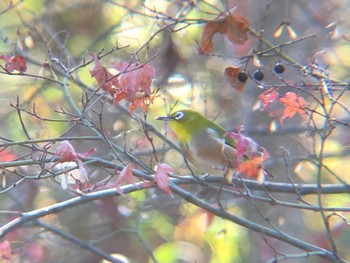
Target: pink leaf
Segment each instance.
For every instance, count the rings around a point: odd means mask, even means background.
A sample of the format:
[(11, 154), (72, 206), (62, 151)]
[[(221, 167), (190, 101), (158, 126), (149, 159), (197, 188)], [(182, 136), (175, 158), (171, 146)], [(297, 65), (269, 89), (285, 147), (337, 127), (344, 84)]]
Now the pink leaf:
[(9, 260), (11, 255), (11, 251), (10, 242), (7, 240), (6, 240), (0, 243), (0, 258), (2, 259)]
[(16, 70), (22, 73), (26, 71), (27, 70), (26, 59), (22, 56), (13, 56), (11, 57), (7, 55), (1, 55), (0, 58), (1, 59), (5, 61), (6, 61), (6, 63), (5, 67), (8, 72), (12, 72), (15, 70)]
[(232, 138), (236, 141), (237, 149), (236, 147), (237, 153), (237, 166), (243, 161), (243, 157), (245, 156), (250, 158), (254, 156), (258, 151), (258, 149), (259, 145), (252, 139), (246, 136), (242, 135), (239, 130), (239, 132), (238, 133), (232, 132), (227, 132), (226, 136), (228, 136)]
[(116, 88), (119, 87), (119, 83), (117, 77), (114, 77), (114, 75), (108, 71), (106, 67), (103, 66), (96, 55), (92, 53), (88, 53), (93, 59), (95, 63), (94, 67), (90, 69), (90, 73), (92, 77), (94, 77), (99, 85), (101, 85), (102, 89), (109, 92), (112, 97), (114, 98), (116, 92)]
[(112, 65), (112, 66), (120, 72), (119, 83), (119, 87), (114, 101), (117, 103), (123, 99), (125, 99), (131, 102), (129, 109), (130, 113), (137, 108), (143, 108), (143, 112), (147, 111), (147, 105), (153, 103), (154, 98), (155, 98), (152, 94), (151, 86), (155, 73), (154, 67), (148, 64), (141, 65), (136, 63), (131, 63), (122, 62)]
[(200, 48), (199, 53), (203, 54), (212, 52), (213, 48), (213, 38), (216, 33), (218, 33), (226, 36), (227, 39), (234, 44), (241, 45), (247, 42), (248, 38), (249, 21), (245, 17), (235, 14), (230, 13), (224, 17), (220, 15), (216, 20), (210, 21), (205, 25), (200, 43)]
[(263, 163), (269, 156), (268, 152), (264, 148), (260, 146), (252, 139), (246, 136), (242, 135), (239, 130), (238, 134), (234, 132), (229, 132), (225, 135), (233, 138), (236, 142), (237, 158), (237, 162), (236, 166), (238, 171), (248, 177), (253, 178), (263, 178), (265, 174)]
[(284, 119), (291, 118), (297, 113), (302, 117), (305, 119), (306, 118), (306, 114), (305, 107), (309, 104), (300, 96), (299, 96), (293, 92), (287, 92), (284, 97), (280, 98), (280, 102), (285, 105), (285, 107), (283, 115), (281, 118), (281, 123)]
[(77, 157), (80, 158), (84, 158), (92, 155), (95, 151), (95, 150), (94, 148), (90, 148), (87, 152), (83, 153), (77, 153)]
[(167, 193), (172, 196), (173, 196), (172, 192), (169, 186), (169, 178), (168, 173), (174, 173), (174, 170), (168, 165), (164, 163), (158, 163), (156, 169), (155, 176), (154, 174), (155, 180), (155, 181), (160, 189), (164, 190)]
[(3, 162), (9, 162), (15, 159), (16, 158), (15, 155), (10, 152), (6, 150), (1, 150), (0, 153), (0, 161)]
[(279, 98), (279, 95), (276, 89), (270, 89), (266, 91), (259, 95), (259, 98), (263, 105), (263, 109), (267, 111), (271, 110), (270, 109), (270, 105)]
[(146, 96), (151, 95), (151, 86), (155, 73), (154, 67), (148, 64), (140, 65), (136, 63), (131, 63), (121, 62), (113, 65), (114, 68), (121, 72), (121, 75), (119, 80), (120, 84), (120, 88), (121, 86), (127, 94), (127, 100), (132, 101), (137, 97)]
[(75, 150), (69, 141), (65, 140), (61, 142), (60, 143), (56, 149), (55, 156), (59, 156), (61, 157), (59, 161), (57, 162), (61, 163), (74, 161), (78, 158)]
[(120, 188), (124, 182), (131, 183), (135, 183), (134, 177), (132, 172), (135, 167), (135, 165), (131, 163), (127, 165), (126, 165), (121, 172), (118, 179), (117, 178), (116, 184), (116, 188), (120, 194), (124, 194), (120, 189)]
[(87, 171), (82, 160), (82, 159), (91, 155), (95, 150), (91, 148), (87, 152), (83, 153), (77, 153), (74, 148), (69, 141), (65, 140), (61, 142), (60, 143), (56, 149), (54, 156), (55, 157), (60, 157), (60, 158), (56, 163), (52, 165), (51, 169), (59, 163), (69, 162), (73, 162), (77, 163), (80, 172), (87, 180)]
[(92, 57), (95, 63), (94, 67), (90, 69), (90, 73), (102, 87), (104, 90), (108, 91), (113, 98), (114, 103), (118, 103), (124, 99), (131, 102), (129, 109), (130, 113), (137, 108), (141, 108), (145, 111), (147, 111), (148, 105), (153, 103), (155, 96), (152, 96), (151, 84), (155, 75), (155, 68), (149, 64), (143, 64), (123, 62), (113, 64), (109, 67), (119, 71), (118, 74), (114, 75), (104, 66), (100, 62), (97, 55), (90, 53), (88, 54)]
[(92, 148), (87, 151), (88, 152), (82, 153), (77, 153), (74, 148), (69, 141), (65, 140), (61, 142), (60, 143), (56, 149), (55, 156), (59, 156), (61, 157), (59, 161), (57, 162), (61, 163), (75, 161), (81, 160), (83, 158), (90, 156), (95, 150)]

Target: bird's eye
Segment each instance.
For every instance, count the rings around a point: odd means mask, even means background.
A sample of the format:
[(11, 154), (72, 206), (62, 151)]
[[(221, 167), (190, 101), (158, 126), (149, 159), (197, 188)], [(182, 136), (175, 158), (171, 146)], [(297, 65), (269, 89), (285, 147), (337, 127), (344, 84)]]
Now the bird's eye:
[(181, 111), (180, 111), (176, 113), (174, 117), (176, 119), (174, 120), (179, 120), (183, 118), (184, 117), (184, 113)]

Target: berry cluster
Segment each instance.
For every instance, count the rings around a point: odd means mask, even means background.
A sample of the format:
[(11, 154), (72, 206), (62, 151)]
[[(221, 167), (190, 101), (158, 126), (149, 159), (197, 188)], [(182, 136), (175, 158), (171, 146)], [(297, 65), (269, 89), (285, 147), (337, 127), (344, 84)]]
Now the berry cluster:
[[(280, 74), (284, 73), (285, 69), (284, 65), (280, 62), (279, 62), (275, 65), (274, 69), (273, 69), (276, 74)], [(258, 69), (254, 72), (253, 78), (258, 81), (262, 81), (264, 78), (264, 74), (260, 68)]]
[[(264, 74), (263, 72), (260, 68), (256, 70), (253, 75), (253, 78), (258, 81), (262, 81), (264, 78)], [(284, 73), (285, 69), (284, 65), (280, 62), (278, 62), (273, 69), (276, 74), (280, 74)], [(247, 73), (244, 72), (240, 72), (237, 77), (237, 79), (241, 82), (245, 83), (247, 81), (248, 77)]]

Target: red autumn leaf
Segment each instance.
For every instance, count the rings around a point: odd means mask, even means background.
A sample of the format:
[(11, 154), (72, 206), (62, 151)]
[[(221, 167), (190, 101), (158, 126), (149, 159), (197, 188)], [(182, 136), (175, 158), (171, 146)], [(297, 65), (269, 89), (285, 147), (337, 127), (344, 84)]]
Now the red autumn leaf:
[(302, 117), (305, 119), (306, 117), (305, 106), (309, 105), (308, 104), (304, 99), (293, 92), (287, 92), (284, 97), (280, 98), (280, 102), (285, 105), (285, 108), (283, 114), (280, 121), (282, 122), (284, 119), (291, 118), (297, 113)]
[(203, 54), (212, 52), (213, 48), (213, 38), (216, 33), (219, 33), (226, 36), (230, 42), (234, 44), (241, 45), (245, 43), (248, 39), (248, 35), (249, 23), (247, 19), (239, 15), (230, 13), (225, 16), (218, 16), (217, 20), (208, 22), (204, 27), (202, 37), (200, 43), (200, 48), (199, 53)]
[(270, 109), (270, 105), (279, 98), (279, 95), (276, 89), (270, 89), (266, 91), (259, 95), (259, 99), (263, 105), (263, 109), (267, 111), (271, 110)]
[(61, 163), (75, 161), (77, 158), (77, 154), (75, 150), (69, 141), (65, 140), (61, 142), (60, 143), (56, 150), (55, 155), (55, 156), (59, 156), (61, 157), (58, 162)]
[(9, 260), (11, 255), (11, 251), (10, 242), (7, 240), (6, 240), (0, 243), (0, 258), (5, 260)]
[(1, 152), (0, 150), (0, 162), (9, 162), (15, 159), (15, 155), (11, 153), (6, 150), (2, 150)]
[(96, 54), (88, 53), (94, 58), (95, 66), (90, 71), (92, 77), (95, 77), (96, 81), (101, 85), (104, 90), (108, 91), (113, 98), (113, 102), (117, 103), (124, 99), (130, 102), (129, 110), (131, 114), (136, 108), (141, 108), (145, 111), (147, 111), (148, 105), (153, 103), (156, 96), (152, 95), (151, 85), (155, 75), (155, 71), (154, 67), (148, 64), (143, 64), (122, 62), (113, 64), (110, 67), (119, 71), (115, 76), (105, 67), (101, 63)]
[(22, 56), (13, 56), (11, 57), (7, 55), (1, 55), (0, 58), (1, 59), (5, 61), (6, 61), (6, 63), (5, 67), (8, 72), (12, 72), (15, 70), (16, 70), (22, 73), (26, 71), (27, 70), (26, 59)]
[(155, 176), (154, 174), (154, 179), (157, 184), (159, 188), (163, 190), (170, 195), (173, 196), (173, 195), (168, 183), (169, 183), (169, 178), (168, 173), (172, 173), (174, 172), (172, 168), (168, 165), (164, 163), (158, 163), (156, 169)]
[(82, 159), (91, 155), (95, 150), (91, 148), (87, 152), (83, 153), (77, 153), (74, 148), (69, 141), (65, 140), (61, 142), (60, 143), (56, 149), (54, 156), (55, 157), (59, 156), (60, 158), (51, 168), (51, 169), (56, 165), (59, 163), (70, 162), (76, 162), (78, 165), (80, 173), (85, 177), (87, 177), (87, 172), (82, 160)]
[(266, 173), (264, 169), (263, 163), (269, 156), (268, 152), (264, 148), (260, 146), (252, 139), (248, 137), (243, 135), (239, 132), (237, 133), (233, 132), (229, 132), (225, 135), (233, 138), (236, 142), (236, 165), (238, 172), (248, 177), (252, 178), (256, 178), (263, 179)]
[(147, 105), (153, 102), (154, 97), (150, 96), (152, 95), (151, 85), (155, 75), (155, 71), (154, 67), (148, 64), (141, 65), (136, 63), (131, 63), (121, 62), (116, 64), (112, 65), (112, 67), (120, 72), (118, 89), (114, 101), (117, 103), (123, 99), (128, 100), (131, 104), (128, 110), (132, 113), (136, 108), (143, 108), (144, 111), (147, 111)]
[(122, 170), (119, 176), (119, 177), (116, 182), (116, 188), (120, 194), (124, 194), (120, 189), (120, 188), (124, 182), (131, 183), (135, 183), (135, 182), (132, 171), (135, 167), (135, 165), (131, 163), (127, 165), (122, 169)]
[(148, 96), (152, 94), (151, 87), (150, 89), (155, 73), (154, 67), (148, 64), (142, 65), (142, 66), (136, 63), (132, 64), (124, 62), (120, 62), (111, 66), (116, 69), (122, 73), (119, 79), (119, 86), (126, 90), (127, 96), (127, 100), (132, 101), (135, 97)]
[(82, 153), (77, 153), (74, 148), (69, 141), (65, 140), (61, 142), (60, 143), (56, 150), (55, 155), (56, 156), (61, 156), (60, 160), (59, 161), (60, 163), (65, 162), (76, 161), (77, 159), (81, 159), (90, 156), (95, 150), (92, 148), (87, 151), (88, 152)]
[(254, 160), (249, 160), (245, 161), (239, 165), (238, 170), (240, 173), (245, 175), (250, 178), (256, 178), (259, 176), (260, 172), (262, 169), (261, 165), (259, 164), (259, 160), (256, 160), (252, 159)]
[(245, 44), (248, 39), (248, 34), (249, 24), (248, 20), (244, 17), (242, 16), (229, 14), (225, 19), (227, 24), (227, 28), (225, 34), (226, 37), (234, 44), (241, 45)]
[(134, 110), (138, 108), (142, 108), (144, 112), (147, 112), (149, 103), (150, 104), (154, 104), (153, 103), (155, 97), (145, 97), (141, 98), (135, 98), (129, 106), (129, 112), (132, 113), (133, 113)]
[(226, 78), (232, 87), (239, 92), (243, 91), (244, 88), (246, 83), (245, 81), (240, 81), (238, 77), (240, 72), (242, 72), (240, 67), (228, 67), (225, 69), (225, 73), (224, 73)]
[(92, 53), (88, 53), (93, 59), (95, 63), (94, 67), (90, 69), (90, 73), (92, 77), (94, 77), (99, 85), (101, 85), (102, 89), (109, 92), (112, 97), (114, 98), (116, 91), (116, 89), (119, 85), (117, 77), (112, 78), (114, 75), (107, 70), (107, 68), (102, 65), (98, 58), (98, 56)]
[(250, 178), (256, 178), (260, 180), (264, 180), (266, 173), (264, 169), (263, 162), (270, 156), (264, 148), (263, 151), (264, 152), (260, 152), (261, 156), (255, 157), (251, 159), (243, 161), (238, 167), (238, 171), (243, 174)]

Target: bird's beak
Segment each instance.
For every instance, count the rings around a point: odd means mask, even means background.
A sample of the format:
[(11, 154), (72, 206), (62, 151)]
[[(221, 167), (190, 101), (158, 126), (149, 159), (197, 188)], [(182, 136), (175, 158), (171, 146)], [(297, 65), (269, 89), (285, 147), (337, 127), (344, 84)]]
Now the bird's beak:
[(157, 120), (166, 121), (168, 121), (170, 120), (170, 116), (159, 116), (154, 118)]

